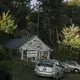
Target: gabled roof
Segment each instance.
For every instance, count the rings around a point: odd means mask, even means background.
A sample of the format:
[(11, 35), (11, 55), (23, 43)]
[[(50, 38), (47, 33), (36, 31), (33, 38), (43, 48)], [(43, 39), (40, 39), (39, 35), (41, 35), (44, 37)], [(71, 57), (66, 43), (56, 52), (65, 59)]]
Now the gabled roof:
[[(44, 44), (47, 48), (48, 49), (52, 49), (50, 48), (39, 38), (35, 35), (31, 37), (26, 37), (26, 36), (19, 38), (10, 39), (7, 43), (6, 46), (9, 48), (14, 49), (18, 48), (18, 49), (23, 46), (25, 46), (25, 42), (27, 45), (27, 43), (36, 37), (39, 39), (42, 44)], [(35, 48), (35, 50), (37, 46), (27, 46), (26, 44), (26, 48), (30, 48), (28, 47), (32, 48)]]
[(26, 50), (39, 50), (44, 51), (49, 50), (53, 51), (50, 47), (45, 44), (38, 36), (34, 36), (33, 38), (28, 41), (26, 42), (28, 43), (23, 44), (20, 48), (21, 51), (22, 49), (24, 50), (28, 49)]

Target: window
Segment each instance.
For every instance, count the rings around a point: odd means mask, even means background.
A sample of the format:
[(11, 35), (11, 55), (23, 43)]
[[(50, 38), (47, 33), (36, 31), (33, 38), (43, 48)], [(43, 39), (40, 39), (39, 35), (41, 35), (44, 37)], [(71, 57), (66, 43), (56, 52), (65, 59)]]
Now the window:
[(62, 67), (62, 66), (58, 61), (56, 64), (57, 67)]
[(70, 65), (76, 66), (76, 63), (74, 62), (69, 62)]
[(24, 50), (23, 53), (23, 55), (27, 55), (27, 50)]
[(45, 62), (47, 61), (41, 61), (43, 62), (39, 62), (38, 65), (39, 66), (51, 67), (53, 67), (53, 64), (51, 63)]
[(23, 56), (26, 61), (27, 58), (27, 50), (24, 50), (23, 52)]

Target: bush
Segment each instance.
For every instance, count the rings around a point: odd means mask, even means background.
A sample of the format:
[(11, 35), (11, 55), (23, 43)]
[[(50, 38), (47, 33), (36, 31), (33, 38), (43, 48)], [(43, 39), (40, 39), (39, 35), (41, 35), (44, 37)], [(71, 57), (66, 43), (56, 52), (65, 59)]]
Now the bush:
[[(55, 49), (54, 53), (52, 53), (53, 58), (58, 59), (58, 60), (77, 60), (78, 56), (77, 52), (75, 52), (75, 55), (74, 52), (72, 53), (72, 49), (69, 46), (63, 46), (63, 45), (60, 45), (60, 47)], [(74, 51), (74, 50), (73, 51)]]
[(13, 59), (12, 58), (11, 52), (7, 47), (3, 46), (0, 46), (0, 61), (7, 60)]
[(7, 69), (3, 68), (0, 68), (0, 80), (12, 80), (12, 76)]

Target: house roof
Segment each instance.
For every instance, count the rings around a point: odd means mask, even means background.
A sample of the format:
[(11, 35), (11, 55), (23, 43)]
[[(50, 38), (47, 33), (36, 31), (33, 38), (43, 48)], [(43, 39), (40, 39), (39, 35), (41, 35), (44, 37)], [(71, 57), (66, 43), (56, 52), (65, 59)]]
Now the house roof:
[(24, 37), (17, 38), (13, 38), (8, 41), (5, 45), (9, 48), (14, 49), (18, 48), (25, 43), (34, 37), (35, 36), (31, 37), (24, 36)]
[[(35, 35), (31, 37), (28, 37), (26, 36), (19, 38), (10, 39), (6, 44), (7, 47), (13, 49), (20, 48), (21, 46), (25, 46), (25, 43), (27, 43), (35, 37), (38, 37)], [(27, 46), (26, 44), (26, 48), (35, 48), (36, 50), (36, 46), (31, 46), (33, 45), (29, 46), (31, 45)], [(40, 38), (37, 39), (40, 39), (43, 44), (46, 45), (47, 48), (50, 49)]]

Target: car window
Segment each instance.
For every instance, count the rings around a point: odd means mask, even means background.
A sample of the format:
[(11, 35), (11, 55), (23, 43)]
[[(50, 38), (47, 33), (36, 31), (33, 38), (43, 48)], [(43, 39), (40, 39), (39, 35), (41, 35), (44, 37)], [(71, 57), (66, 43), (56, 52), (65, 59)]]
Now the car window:
[(63, 66), (58, 62), (57, 61), (56, 66), (61, 67)]
[(53, 67), (53, 64), (51, 63), (44, 62), (40, 62), (39, 61), (38, 66), (44, 66), (49, 67)]
[(76, 66), (76, 63), (74, 62), (69, 62), (70, 65)]

